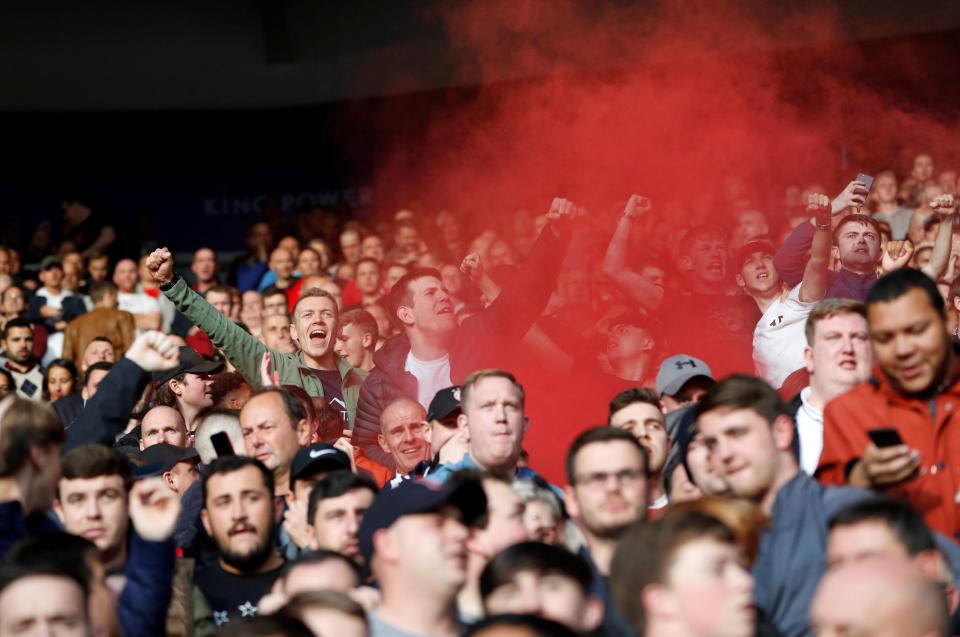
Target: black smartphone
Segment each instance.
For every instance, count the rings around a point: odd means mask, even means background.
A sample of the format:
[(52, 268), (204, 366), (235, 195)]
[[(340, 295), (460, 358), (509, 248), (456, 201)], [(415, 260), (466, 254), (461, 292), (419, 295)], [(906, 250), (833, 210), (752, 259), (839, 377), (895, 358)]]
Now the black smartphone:
[(854, 181), (858, 181), (864, 183), (868, 194), (871, 189), (874, 177), (863, 173), (859, 173)]
[(216, 433), (211, 436), (211, 442), (217, 454), (217, 458), (222, 458), (236, 455), (229, 437), (226, 432), (221, 431)]
[(896, 446), (904, 444), (902, 439), (896, 429), (892, 428), (877, 428), (868, 430), (868, 434), (874, 445), (879, 448)]

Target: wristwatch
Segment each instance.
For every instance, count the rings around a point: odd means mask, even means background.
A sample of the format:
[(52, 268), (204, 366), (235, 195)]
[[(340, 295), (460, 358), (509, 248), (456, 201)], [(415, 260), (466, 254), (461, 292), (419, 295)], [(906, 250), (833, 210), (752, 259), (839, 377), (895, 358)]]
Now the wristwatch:
[(160, 285), (159, 289), (164, 292), (170, 290), (181, 278), (180, 276), (175, 274), (171, 280), (166, 283)]

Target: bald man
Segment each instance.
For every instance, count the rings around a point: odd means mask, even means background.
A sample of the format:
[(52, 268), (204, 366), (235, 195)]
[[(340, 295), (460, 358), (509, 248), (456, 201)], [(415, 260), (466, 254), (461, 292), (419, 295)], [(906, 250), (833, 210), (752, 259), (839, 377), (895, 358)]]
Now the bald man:
[(919, 573), (917, 569), (905, 560), (879, 557), (850, 563), (829, 571), (820, 582), (811, 607), (811, 629), (820, 637), (837, 637), (849, 635), (869, 635), (873, 637), (946, 637), (950, 634), (947, 604), (942, 590)]
[(405, 397), (399, 398), (388, 404), (381, 414), (380, 419), (381, 430), (378, 436), (378, 442), (383, 451), (390, 454), (394, 460), (397, 472), (390, 484), (396, 486), (422, 461), (430, 460), (431, 453), (428, 428), (425, 421), (426, 413), (424, 409), (418, 402)]
[(141, 425), (140, 449), (142, 450), (159, 443), (165, 443), (180, 447), (186, 447), (188, 435), (186, 425), (183, 417), (179, 411), (169, 406), (155, 406), (144, 415)]

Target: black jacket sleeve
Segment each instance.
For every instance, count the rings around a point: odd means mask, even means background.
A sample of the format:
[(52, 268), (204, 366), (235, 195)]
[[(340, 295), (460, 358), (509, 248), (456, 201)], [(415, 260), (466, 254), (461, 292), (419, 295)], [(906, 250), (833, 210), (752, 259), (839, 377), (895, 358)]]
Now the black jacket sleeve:
[(352, 443), (356, 447), (362, 449), (367, 457), (391, 469), (396, 468), (392, 456), (383, 451), (379, 446), (377, 436), (380, 432), (380, 415), (383, 409), (393, 400), (401, 396), (400, 392), (392, 385), (384, 372), (378, 368), (374, 368), (365, 380), (360, 389)]
[(462, 326), (464, 341), (478, 348), (488, 344), (490, 338), (495, 338), (502, 343), (519, 341), (533, 325), (544, 310), (554, 289), (572, 237), (572, 231), (568, 224), (557, 236), (549, 229), (545, 229), (534, 244), (530, 253), (519, 268), (514, 279), (502, 287), (501, 293), (489, 307), (473, 317), (467, 319)]
[(88, 401), (80, 414), (67, 431), (67, 439), (62, 451), (64, 453), (82, 444), (97, 443), (112, 446), (117, 435), (125, 429), (132, 410), (139, 399), (149, 379), (149, 374), (142, 369), (127, 357), (122, 357), (99, 384), (95, 395)]
[(46, 320), (41, 316), (40, 312), (41, 308), (45, 305), (46, 301), (45, 297), (35, 295), (30, 300), (24, 314), (24, 318), (29, 321), (35, 323), (41, 322), (46, 324)]

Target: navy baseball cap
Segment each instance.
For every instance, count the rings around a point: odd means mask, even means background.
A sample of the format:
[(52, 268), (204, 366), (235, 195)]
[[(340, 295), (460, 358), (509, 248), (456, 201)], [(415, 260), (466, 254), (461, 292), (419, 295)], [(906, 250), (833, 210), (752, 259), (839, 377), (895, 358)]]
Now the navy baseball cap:
[(382, 490), (377, 496), (374, 502), (363, 516), (359, 531), (359, 550), (368, 564), (373, 554), (373, 538), (377, 531), (388, 528), (404, 515), (409, 515), (434, 512), (449, 504), (461, 510), (463, 524), (470, 526), (485, 514), (487, 509), (487, 500), (481, 482), (475, 479), (454, 480), (445, 484), (439, 484), (428, 479), (413, 478), (405, 481), (396, 488)]
[(438, 391), (430, 403), (427, 415), (427, 421), (441, 420), (452, 414), (461, 410), (461, 386), (452, 386)]
[(307, 477), (322, 471), (351, 470), (351, 462), (346, 453), (330, 444), (320, 443), (301, 448), (296, 454), (291, 464), (290, 477), (291, 489), (295, 481), (303, 477)]
[(144, 463), (142, 467), (137, 468), (135, 473), (138, 478), (157, 476), (171, 470), (177, 463), (186, 461), (199, 463), (200, 459), (196, 450), (192, 447), (180, 447), (166, 443), (159, 443), (150, 446), (140, 452), (139, 456)]
[(179, 346), (179, 364), (175, 369), (155, 373), (154, 380), (160, 383), (166, 382), (178, 375), (182, 373), (205, 374), (220, 373), (224, 368), (225, 364), (221, 361), (213, 361), (204, 358), (189, 345)]

